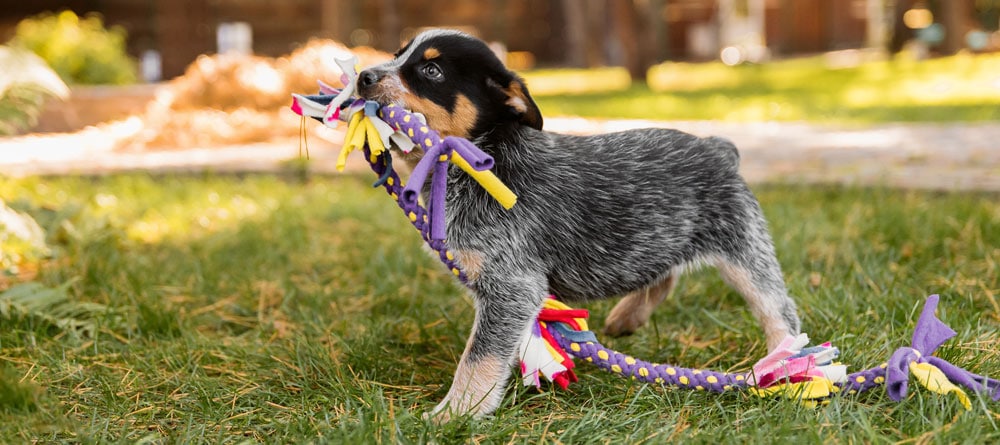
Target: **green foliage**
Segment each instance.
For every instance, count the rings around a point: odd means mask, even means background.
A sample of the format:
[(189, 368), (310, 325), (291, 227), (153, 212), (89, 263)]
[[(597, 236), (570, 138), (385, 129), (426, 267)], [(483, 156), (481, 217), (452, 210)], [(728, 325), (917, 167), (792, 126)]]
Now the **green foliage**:
[(46, 97), (54, 97), (65, 99), (70, 91), (56, 73), (41, 59), (29, 51), (0, 45), (0, 66), (5, 67), (0, 72), (0, 135), (9, 135), (33, 126), (36, 122)]
[[(831, 59), (820, 57), (777, 61), (759, 65), (727, 66), (721, 63), (665, 63), (649, 69), (646, 85), (637, 84), (624, 91), (616, 89), (581, 88), (586, 94), (545, 95), (545, 88), (533, 88), (531, 72), (527, 74), (528, 86), (545, 116), (556, 115), (664, 120), (795, 121), (799, 120), (846, 123), (988, 121), (1000, 119), (1000, 76), (1000, 54), (962, 55), (922, 61), (899, 59), (884, 61), (870, 61), (844, 67), (832, 66)], [(591, 77), (590, 82), (602, 84), (601, 77)]]
[(0, 254), (0, 273), (17, 272), (18, 265), (23, 262), (37, 261), (46, 256), (50, 253), (45, 238), (45, 233), (35, 220), (28, 213), (20, 212), (8, 206), (0, 199), (0, 245), (4, 246)]
[(110, 314), (109, 308), (101, 304), (90, 302), (73, 302), (68, 291), (72, 281), (56, 287), (48, 287), (36, 282), (26, 282), (14, 286), (0, 293), (0, 320), (12, 321), (18, 319), (22, 320), (29, 319), (29, 323), (39, 322), (77, 338), (90, 338), (96, 334), (101, 319)]
[(22, 20), (17, 26), (15, 36), (10, 43), (32, 50), (46, 61), (68, 84), (125, 84), (134, 83), (137, 78), (135, 63), (126, 53), (126, 32), (120, 27), (105, 28), (100, 15), (88, 15), (82, 18), (67, 10), (57, 14), (45, 13), (35, 17)]
[(578, 69), (546, 69), (529, 71), (522, 74), (526, 82), (530, 87), (530, 93), (533, 97), (563, 95), (575, 95), (589, 93), (596, 93), (619, 92), (628, 90), (633, 83), (627, 69), (619, 67), (604, 67), (600, 68)]
[(22, 376), (17, 373), (15, 368), (5, 363), (0, 362), (0, 414), (13, 413), (29, 413), (37, 410), (39, 398), (42, 393), (41, 389), (35, 385), (21, 381)]
[[(238, 177), (114, 175), (97, 178), (0, 178), (0, 200), (20, 199), (49, 237), (55, 255), (39, 269), (35, 289), (65, 289), (64, 303), (97, 302), (123, 318), (111, 324), (95, 314), (77, 318), (101, 321), (95, 334), (75, 341), (42, 317), (0, 317), (0, 382), (18, 394), (0, 405), (0, 443), (57, 442), (94, 443), (119, 442), (210, 443), (251, 441), (289, 443), (670, 443), (891, 443), (895, 442), (990, 443), (1000, 441), (996, 402), (976, 396), (968, 413), (952, 398), (933, 394), (911, 383), (911, 396), (898, 404), (879, 391), (833, 400), (830, 405), (809, 410), (789, 401), (758, 399), (744, 392), (719, 395), (658, 388), (621, 379), (582, 362), (577, 365), (581, 381), (568, 391), (524, 389), (512, 379), (500, 410), (491, 418), (435, 426), (420, 417), (444, 395), (472, 323), (472, 304), (447, 271), (425, 252), (418, 235), (382, 190), (370, 188), (371, 177), (287, 177), (247, 175)], [(774, 185), (753, 187), (768, 217), (789, 288), (799, 304), (805, 329), (815, 341), (833, 340), (852, 371), (882, 363), (897, 347), (907, 345), (923, 299), (930, 293), (942, 293), (939, 316), (959, 333), (939, 355), (980, 375), (1000, 376), (1000, 203), (996, 195)], [(683, 277), (675, 294), (655, 312), (651, 324), (629, 338), (603, 339), (611, 347), (648, 359), (730, 371), (743, 370), (765, 352), (761, 332), (743, 301), (710, 270)], [(593, 328), (599, 330), (614, 301), (588, 303)]]

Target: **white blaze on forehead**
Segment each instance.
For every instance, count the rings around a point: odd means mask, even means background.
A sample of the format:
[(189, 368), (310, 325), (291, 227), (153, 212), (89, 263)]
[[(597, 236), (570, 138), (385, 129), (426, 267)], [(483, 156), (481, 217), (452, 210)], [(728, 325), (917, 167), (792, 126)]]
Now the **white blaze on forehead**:
[(468, 35), (460, 31), (448, 29), (435, 29), (423, 32), (418, 35), (411, 41), (406, 50), (397, 57), (390, 61), (382, 65), (385, 69), (396, 70), (411, 57), (416, 50), (425, 42), (437, 37), (448, 36), (459, 36), (468, 38)]

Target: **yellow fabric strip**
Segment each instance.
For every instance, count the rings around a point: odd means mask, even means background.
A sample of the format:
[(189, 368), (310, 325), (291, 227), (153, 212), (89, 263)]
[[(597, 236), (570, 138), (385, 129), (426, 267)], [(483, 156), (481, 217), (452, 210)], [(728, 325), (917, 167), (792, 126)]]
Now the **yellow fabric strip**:
[[(558, 363), (562, 363), (562, 357), (556, 349), (547, 341), (541, 342), (544, 344), (547, 351), (554, 361)], [(538, 322), (542, 329), (546, 329), (546, 324), (543, 322)]]
[(363, 120), (365, 126), (367, 141), (370, 151), (373, 156), (378, 156), (386, 149), (382, 141), (381, 136), (369, 117), (366, 116)]
[[(363, 112), (356, 112), (349, 121), (344, 144), (339, 154), (336, 165), (337, 171), (343, 171), (346, 166), (348, 156), (353, 150), (363, 148), (366, 141), (373, 156), (378, 156), (386, 149), (377, 128)], [(516, 204), (517, 196), (490, 171), (477, 171), (463, 158), (457, 152), (453, 152), (450, 160), (475, 179), (484, 189), (506, 209), (510, 209)]]
[(506, 209), (511, 209), (516, 202), (517, 196), (490, 171), (477, 171), (463, 158), (456, 152), (452, 151), (451, 161), (472, 177), (495, 199)]
[[(552, 298), (546, 298), (543, 304), (543, 308), (549, 309), (560, 310), (572, 310), (573, 308), (569, 306), (562, 302)], [(585, 331), (589, 330), (586, 318), (577, 318), (573, 319), (579, 324), (581, 331)]]
[(348, 155), (353, 149), (364, 146), (365, 132), (363, 128), (359, 128), (361, 124), (363, 113), (355, 113), (350, 119), (344, 144), (339, 154), (336, 166), (338, 171), (343, 171), (346, 165)]
[(909, 369), (910, 371), (921, 385), (934, 392), (941, 394), (945, 394), (952, 393), (956, 395), (966, 410), (971, 410), (971, 403), (969, 398), (963, 390), (949, 381), (944, 373), (938, 368), (929, 363), (925, 363), (911, 362)]
[(819, 399), (824, 399), (829, 397), (834, 386), (831, 380), (823, 378), (813, 378), (812, 380), (793, 383), (780, 384), (764, 388), (752, 387), (748, 388), (751, 393), (760, 397), (782, 396), (789, 399), (796, 400), (807, 406), (815, 406)]

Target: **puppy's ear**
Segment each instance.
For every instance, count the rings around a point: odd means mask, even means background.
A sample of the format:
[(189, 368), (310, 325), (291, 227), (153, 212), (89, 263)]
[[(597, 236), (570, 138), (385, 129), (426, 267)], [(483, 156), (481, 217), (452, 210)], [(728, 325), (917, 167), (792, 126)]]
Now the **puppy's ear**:
[(504, 103), (521, 124), (531, 127), (537, 130), (541, 130), (543, 126), (543, 119), (539, 109), (531, 97), (525, 84), (521, 78), (514, 74), (509, 72), (501, 79), (489, 79), (489, 84), (493, 87), (498, 89), (506, 96)]

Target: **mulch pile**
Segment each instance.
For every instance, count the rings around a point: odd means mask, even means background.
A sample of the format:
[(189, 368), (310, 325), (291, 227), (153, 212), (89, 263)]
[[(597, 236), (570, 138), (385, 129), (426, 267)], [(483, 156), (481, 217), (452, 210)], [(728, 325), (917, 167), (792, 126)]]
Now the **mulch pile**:
[(337, 58), (346, 58), (353, 54), (359, 58), (362, 68), (391, 59), (391, 55), (368, 47), (349, 48), (332, 40), (314, 39), (290, 54), (279, 58), (233, 55), (203, 55), (188, 67), (185, 74), (173, 80), (157, 94), (142, 117), (144, 128), (124, 149), (131, 150), (202, 147), (260, 142), (296, 136), (299, 130), (300, 118), (287, 110), (292, 93), (317, 92), (317, 79), (339, 87), (341, 71), (334, 62)]

